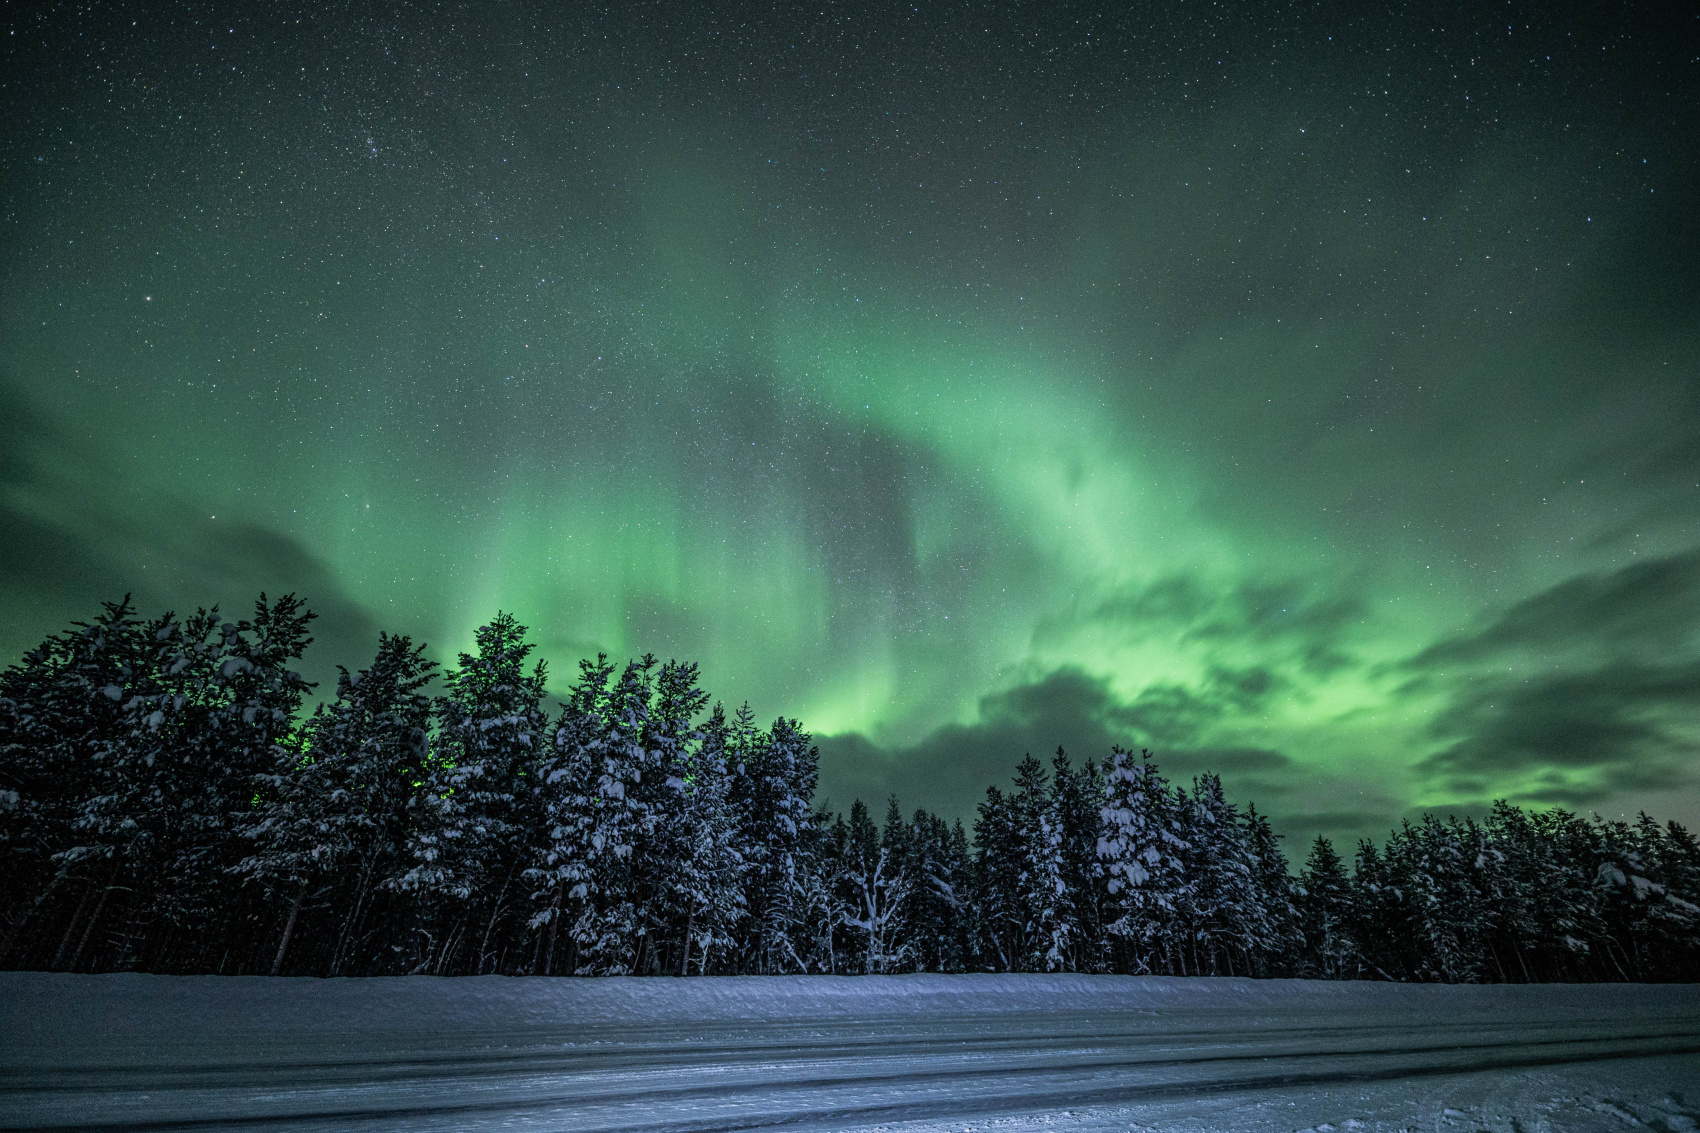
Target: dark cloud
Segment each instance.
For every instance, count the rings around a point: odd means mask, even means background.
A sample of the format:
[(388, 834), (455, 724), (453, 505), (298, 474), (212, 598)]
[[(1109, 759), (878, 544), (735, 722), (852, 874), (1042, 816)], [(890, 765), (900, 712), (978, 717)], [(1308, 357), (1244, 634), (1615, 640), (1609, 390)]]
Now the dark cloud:
[(941, 727), (910, 748), (886, 749), (857, 734), (821, 738), (822, 769), (820, 797), (842, 808), (858, 797), (873, 803), (895, 792), (906, 809), (922, 807), (953, 817), (970, 818), (989, 785), (1003, 782), (1025, 753), (1047, 758), (1060, 746), (1077, 758), (1099, 758), (1114, 744), (1130, 742), (1124, 725), (1116, 719), (1119, 707), (1102, 681), (1074, 668), (1062, 668), (1036, 682), (981, 698), (979, 723)]
[(1250, 696), (1265, 696), (1273, 680), (1260, 670), (1217, 670), (1199, 692), (1169, 684), (1148, 690), (1131, 703), (1121, 703), (1104, 680), (1067, 666), (1035, 682), (983, 697), (977, 724), (941, 727), (910, 748), (884, 749), (858, 733), (819, 738), (822, 761), (820, 797), (843, 809), (856, 797), (873, 803), (895, 793), (905, 808), (922, 807), (953, 817), (971, 818), (987, 786), (1003, 784), (1020, 758), (1030, 753), (1047, 759), (1060, 746), (1076, 761), (1102, 758), (1115, 745), (1152, 748), (1165, 772), (1181, 783), (1204, 771), (1220, 771), (1232, 782), (1286, 771), (1292, 762), (1279, 751), (1260, 748), (1195, 746), (1180, 740), (1194, 736), (1201, 722), (1220, 717)]
[(1197, 688), (1172, 682), (1147, 686), (1131, 703), (1113, 702), (1106, 691), (1099, 712), (1106, 723), (1114, 726), (1122, 737), (1133, 737), (1137, 742), (1167, 749), (1196, 743), (1203, 732), (1226, 716), (1257, 710), (1285, 682), (1268, 668), (1257, 666), (1240, 669), (1211, 666)]
[(1512, 607), (1482, 631), (1439, 642), (1410, 663), (1427, 687), (1449, 689), (1447, 706), (1435, 716), (1431, 731), (1450, 742), (1421, 762), (1420, 769), (1457, 796), (1479, 799), (1506, 793), (1521, 801), (1591, 807), (1631, 791), (1671, 789), (1695, 781), (1700, 759), (1691, 721), (1700, 702), (1700, 553), (1690, 552), (1565, 581)]
[[(1509, 775), (1545, 768), (1561, 771), (1548, 779), (1552, 786), (1523, 792), (1536, 801), (1598, 802), (1627, 789), (1675, 786), (1693, 777), (1699, 755), (1690, 728), (1695, 708), (1700, 707), (1700, 662), (1675, 665), (1616, 664), (1533, 679), (1470, 683), (1433, 723), (1436, 734), (1461, 738), (1423, 761), (1422, 767), (1460, 795), (1479, 796), (1498, 791)], [(1581, 798), (1576, 795), (1578, 778), (1597, 784)]]
[(1492, 661), (1512, 651), (1595, 650), (1608, 653), (1650, 652), (1667, 655), (1673, 650), (1692, 650), (1696, 645), (1696, 631), (1700, 629), (1700, 549), (1664, 558), (1639, 562), (1607, 574), (1591, 574), (1572, 579), (1516, 604), (1481, 632), (1439, 642), (1415, 659), (1419, 670), (1450, 662)]
[(1109, 627), (1135, 641), (1156, 634), (1172, 634), (1181, 642), (1230, 645), (1249, 642), (1282, 647), (1294, 661), (1313, 675), (1328, 675), (1352, 663), (1343, 640), (1351, 628), (1364, 620), (1367, 608), (1364, 599), (1356, 593), (1323, 593), (1316, 586), (1296, 580), (1245, 583), (1212, 591), (1191, 575), (1169, 575), (1150, 583), (1125, 587), (1101, 602), (1040, 627), (1040, 640), (1086, 623)]
[(311, 628), (315, 641), (302, 666), (306, 676), (334, 687), (335, 664), (365, 665), (375, 649), (379, 625), (340, 587), (328, 567), (287, 535), (241, 520), (217, 520), (173, 499), (127, 486), (121, 476), (0, 380), (0, 540), (0, 650), (9, 661), (47, 636), (97, 612), (99, 601), (130, 594), (143, 616), (217, 605), (230, 615), (246, 616), (258, 594), (297, 593), (319, 616)]

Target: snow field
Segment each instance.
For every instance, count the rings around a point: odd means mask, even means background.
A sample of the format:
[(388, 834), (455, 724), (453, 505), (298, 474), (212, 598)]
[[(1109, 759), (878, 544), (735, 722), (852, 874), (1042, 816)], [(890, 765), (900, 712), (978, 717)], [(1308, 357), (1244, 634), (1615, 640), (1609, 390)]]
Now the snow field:
[(1692, 985), (1437, 986), (1330, 982), (1021, 975), (665, 979), (413, 978), (339, 980), (0, 973), (0, 1128), (284, 1128), (387, 1130), (643, 1130), (662, 1133), (781, 1127), (790, 1130), (1121, 1130), (1512, 1133), (1695, 1129), (1700, 1091), (1700, 987)]

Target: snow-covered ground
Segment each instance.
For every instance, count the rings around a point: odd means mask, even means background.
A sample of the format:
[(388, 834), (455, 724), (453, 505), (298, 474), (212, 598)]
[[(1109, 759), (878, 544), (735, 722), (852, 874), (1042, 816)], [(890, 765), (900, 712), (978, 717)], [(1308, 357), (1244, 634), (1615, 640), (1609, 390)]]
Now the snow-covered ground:
[(275, 1128), (389, 1130), (705, 1131), (776, 1127), (792, 1130), (953, 1130), (1426, 1131), (1516, 1133), (1696, 1129), (1700, 1113), (1700, 985), (1479, 987), (1071, 976), (916, 976), (847, 978), (338, 980), (0, 974), (0, 1128)]

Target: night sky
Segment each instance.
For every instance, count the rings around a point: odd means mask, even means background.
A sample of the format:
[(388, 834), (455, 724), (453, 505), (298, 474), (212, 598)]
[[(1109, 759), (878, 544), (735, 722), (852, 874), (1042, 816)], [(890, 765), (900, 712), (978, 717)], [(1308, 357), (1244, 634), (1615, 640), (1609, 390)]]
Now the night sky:
[(1521, 1), (1440, 6), (939, 4), (885, 8), (505, 3), (359, 6), (104, 4), (6, 8), (0, 39), (0, 663), (127, 591), (148, 614), (295, 590), (321, 613), (309, 676), (369, 662), (379, 629), (410, 633), (449, 660), (498, 609), (530, 625), (561, 691), (586, 653), (693, 658), (715, 696), (802, 719), (822, 747), (822, 799), (901, 799), (959, 817), (1026, 752), (1100, 757), (1113, 742), (1150, 747), (1176, 779), (1212, 768), (1292, 837), (1377, 835), (1425, 807), (1476, 813), (1491, 798), (1700, 822), (1700, 54), (1690, 5), (1600, 6), (1581, 14)]

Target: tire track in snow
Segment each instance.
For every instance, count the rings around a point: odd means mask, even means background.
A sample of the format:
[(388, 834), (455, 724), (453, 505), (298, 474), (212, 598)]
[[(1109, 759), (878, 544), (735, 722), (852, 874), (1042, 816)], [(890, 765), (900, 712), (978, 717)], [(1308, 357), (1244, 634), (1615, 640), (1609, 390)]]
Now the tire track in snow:
[(595, 1050), (436, 1059), (315, 1063), (253, 1062), (224, 1067), (167, 1066), (0, 1073), (2, 1129), (407, 1129), (504, 1127), (694, 1133), (744, 1129), (834, 1129), (892, 1121), (983, 1118), (1005, 1114), (1317, 1085), (1332, 1085), (1700, 1051), (1700, 1018), (1685, 1027), (1579, 1028), (1577, 1033), (1483, 1039), (1478, 1027), (1426, 1028), (1418, 1035), (1390, 1028), (1314, 1028), (1298, 1042), (1291, 1031), (1201, 1036), (1155, 1028), (1031, 1036), (1040, 1043), (948, 1033), (930, 1038), (861, 1036), (851, 1044), (816, 1040), (777, 1060), (770, 1044), (704, 1044), (682, 1034), (676, 1047), (647, 1041), (639, 1051)]

